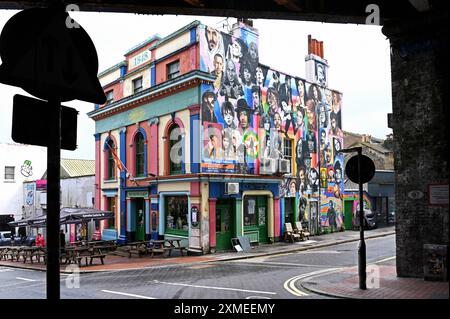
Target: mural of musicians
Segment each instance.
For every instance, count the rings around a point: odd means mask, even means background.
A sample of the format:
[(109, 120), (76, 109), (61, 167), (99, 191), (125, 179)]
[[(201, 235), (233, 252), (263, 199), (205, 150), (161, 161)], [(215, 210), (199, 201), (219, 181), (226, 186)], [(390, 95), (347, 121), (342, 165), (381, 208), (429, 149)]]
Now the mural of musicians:
[(202, 121), (206, 122), (217, 123), (217, 118), (214, 112), (214, 109), (216, 98), (215, 92), (207, 91), (203, 93), (202, 98)]

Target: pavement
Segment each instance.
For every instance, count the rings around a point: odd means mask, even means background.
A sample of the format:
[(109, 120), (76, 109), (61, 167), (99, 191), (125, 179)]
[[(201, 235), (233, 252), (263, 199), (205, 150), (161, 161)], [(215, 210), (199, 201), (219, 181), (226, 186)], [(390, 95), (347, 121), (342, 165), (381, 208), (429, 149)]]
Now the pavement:
[[(303, 289), (319, 294), (341, 298), (402, 299), (406, 298), (431, 299), (449, 298), (448, 282), (430, 282), (415, 278), (400, 278), (396, 276), (395, 259), (377, 265), (375, 271), (368, 267), (367, 271), (373, 271), (376, 275), (368, 274), (368, 290), (362, 290), (358, 289), (358, 267), (344, 267), (318, 276), (310, 277), (300, 283)], [(153, 257), (148, 256), (131, 258), (113, 255), (109, 255), (104, 259), (105, 265), (97, 264), (86, 267), (82, 266), (79, 270), (80, 273), (87, 273), (111, 271), (132, 270), (157, 267), (167, 267), (179, 265), (189, 265), (242, 259), (283, 254), (324, 247), (351, 242), (358, 242), (360, 235), (358, 231), (346, 231), (317, 236), (311, 236), (309, 240), (291, 243), (279, 242), (253, 246), (250, 252), (217, 252), (213, 254), (180, 256), (177, 251), (170, 257)], [(47, 265), (40, 263), (28, 263), (0, 260), (0, 266), (13, 267), (45, 271)], [(395, 228), (392, 226), (365, 231), (365, 239), (381, 237), (395, 234)], [(60, 269), (61, 273), (73, 273), (75, 266), (62, 264)]]

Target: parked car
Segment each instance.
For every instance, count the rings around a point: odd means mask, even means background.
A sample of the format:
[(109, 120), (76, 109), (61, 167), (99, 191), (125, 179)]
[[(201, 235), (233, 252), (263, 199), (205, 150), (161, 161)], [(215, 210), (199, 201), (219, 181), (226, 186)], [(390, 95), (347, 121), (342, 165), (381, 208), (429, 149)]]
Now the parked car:
[[(376, 213), (371, 210), (365, 206), (363, 210), (364, 212), (364, 228), (367, 229), (373, 229), (377, 227), (377, 218)], [(359, 223), (359, 208), (358, 206), (355, 216), (354, 222), (354, 226), (358, 228), (360, 224)]]
[(0, 231), (0, 246), (10, 246), (11, 244), (11, 232), (9, 231)]

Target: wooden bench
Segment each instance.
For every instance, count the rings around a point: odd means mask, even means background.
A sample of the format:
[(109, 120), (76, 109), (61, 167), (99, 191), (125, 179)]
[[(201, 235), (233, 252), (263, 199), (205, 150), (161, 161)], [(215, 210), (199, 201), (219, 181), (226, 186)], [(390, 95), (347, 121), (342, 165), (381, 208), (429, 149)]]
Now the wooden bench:
[(102, 265), (104, 265), (104, 259), (106, 256), (106, 254), (93, 254), (95, 255), (91, 255), (90, 258), (90, 265), (92, 265), (92, 263), (93, 259), (98, 258), (101, 260)]
[(168, 252), (170, 253), (172, 249), (171, 247), (161, 247), (159, 248), (151, 248), (151, 257), (153, 257), (155, 253), (157, 254), (161, 254), (163, 257), (168, 255), (165, 253)]
[(138, 255), (138, 257), (142, 257), (142, 256), (147, 254), (148, 252), (148, 250), (145, 243), (143, 243), (129, 247), (128, 252), (128, 256), (130, 259), (132, 254)]

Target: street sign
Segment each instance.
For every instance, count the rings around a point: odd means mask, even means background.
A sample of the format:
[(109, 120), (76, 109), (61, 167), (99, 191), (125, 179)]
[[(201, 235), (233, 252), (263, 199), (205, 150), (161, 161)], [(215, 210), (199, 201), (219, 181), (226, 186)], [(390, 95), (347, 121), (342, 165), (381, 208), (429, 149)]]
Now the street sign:
[(61, 10), (46, 8), (32, 8), (20, 12), (12, 17), (5, 25), (0, 36), (0, 55), (3, 63), (0, 67), (0, 82), (22, 88), (29, 93), (44, 100), (48, 100), (56, 96), (60, 101), (68, 101), (76, 99), (99, 104), (105, 103), (106, 99), (105, 95), (97, 77), (98, 67), (98, 59), (94, 44), (82, 26), (72, 27), (65, 24), (69, 17), (67, 13)]
[[(369, 182), (373, 177), (375, 173), (375, 166), (373, 161), (368, 157), (364, 155), (361, 155), (360, 163), (361, 167), (361, 183), (363, 184)], [(359, 182), (358, 177), (358, 155), (355, 155), (348, 161), (345, 168), (345, 172), (349, 179), (357, 184)]]
[[(50, 134), (48, 120), (50, 117), (51, 108), (46, 101), (44, 101), (19, 95), (15, 95), (13, 101), (12, 139), (18, 143), (43, 146), (47, 147), (49, 143), (48, 140)], [(74, 150), (77, 148), (76, 138), (77, 140), (77, 120), (78, 112), (76, 109), (64, 106), (61, 106), (61, 149)]]

